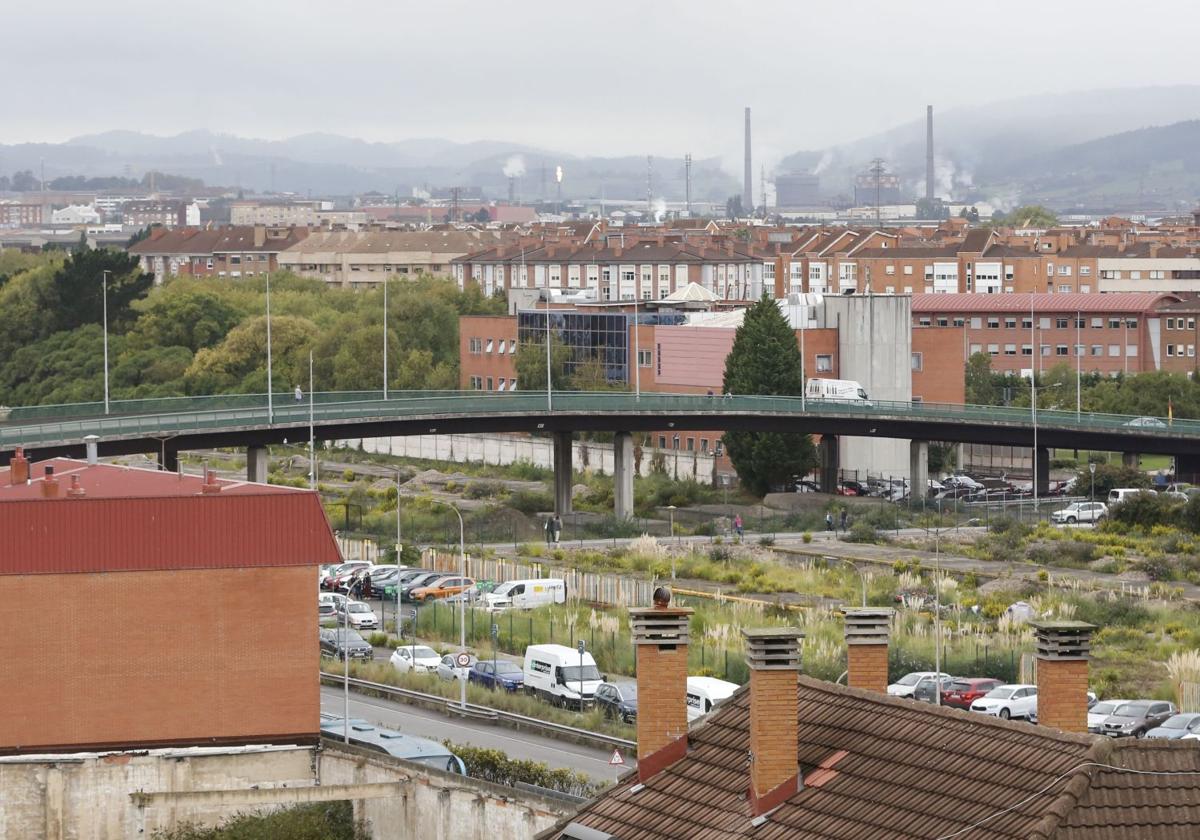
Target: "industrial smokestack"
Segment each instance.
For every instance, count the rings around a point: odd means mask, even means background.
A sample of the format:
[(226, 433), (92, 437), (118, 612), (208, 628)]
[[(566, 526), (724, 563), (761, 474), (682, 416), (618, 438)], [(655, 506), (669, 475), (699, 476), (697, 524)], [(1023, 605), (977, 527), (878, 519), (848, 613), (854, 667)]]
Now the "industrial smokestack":
[(745, 107), (745, 139), (744, 179), (742, 201), (744, 213), (749, 214), (753, 212), (752, 177), (751, 132), (751, 108)]
[(925, 197), (928, 202), (934, 200), (934, 145), (933, 122), (933, 108), (930, 104), (927, 108), (927, 133), (926, 166), (926, 180)]

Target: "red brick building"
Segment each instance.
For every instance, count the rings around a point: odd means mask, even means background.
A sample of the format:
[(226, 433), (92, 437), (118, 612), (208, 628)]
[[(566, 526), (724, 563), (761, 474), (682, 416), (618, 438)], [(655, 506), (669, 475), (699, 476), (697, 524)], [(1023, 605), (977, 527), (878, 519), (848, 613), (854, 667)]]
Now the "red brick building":
[(0, 475), (0, 597), (6, 605), (4, 631), (0, 636), (0, 696), (5, 697), (5, 713), (0, 721), (0, 753), (186, 745), (316, 741), (319, 725), (318, 647), (314, 565), (339, 561), (338, 550), (316, 494), (294, 489), (59, 459), (30, 465), (20, 454)]

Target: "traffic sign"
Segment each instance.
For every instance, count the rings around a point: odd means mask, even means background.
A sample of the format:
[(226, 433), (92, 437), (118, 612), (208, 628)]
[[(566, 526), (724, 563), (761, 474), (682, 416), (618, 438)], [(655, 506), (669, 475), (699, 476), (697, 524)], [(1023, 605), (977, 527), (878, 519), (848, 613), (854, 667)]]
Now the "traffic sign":
[(615, 749), (611, 758), (610, 757), (609, 765), (624, 765), (625, 762), (619, 751)]
[(464, 652), (457, 654), (456, 661), (457, 665), (464, 668), (469, 667), (471, 663), (471, 659), (470, 654)]
[(582, 656), (585, 651), (585, 641), (581, 639), (578, 642), (577, 647), (578, 653)]

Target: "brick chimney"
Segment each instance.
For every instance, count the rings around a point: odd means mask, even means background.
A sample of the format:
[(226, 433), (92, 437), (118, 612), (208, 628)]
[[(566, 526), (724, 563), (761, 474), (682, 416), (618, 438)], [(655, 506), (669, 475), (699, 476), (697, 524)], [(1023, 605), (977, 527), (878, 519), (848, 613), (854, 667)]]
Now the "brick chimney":
[(24, 454), (23, 447), (16, 447), (14, 454), (10, 461), (10, 481), (13, 486), (26, 483), (29, 478), (29, 463)]
[(797, 628), (775, 627), (742, 630), (747, 644), (747, 663), (750, 669), (750, 780), (748, 797), (753, 815), (758, 816), (780, 805), (800, 788), (797, 746), (798, 729), (797, 680), (800, 663), (800, 644), (803, 634)]
[(71, 474), (71, 484), (67, 491), (68, 498), (83, 498), (86, 494), (86, 490), (80, 485), (79, 474)]
[(639, 781), (643, 782), (685, 755), (687, 748), (687, 711), (686, 688), (690, 609), (670, 607), (670, 590), (660, 586), (654, 593), (655, 607), (630, 609), (632, 637), (637, 656), (636, 672), (638, 699), (637, 732)]
[(45, 475), (41, 487), (42, 493), (42, 497), (48, 499), (59, 498), (60, 486), (58, 480), (54, 474), (54, 466), (48, 464), (45, 468)]
[(890, 620), (894, 610), (890, 608), (845, 608), (845, 638), (847, 646), (848, 670), (848, 686), (885, 693), (888, 685), (888, 647)]
[(1091, 636), (1096, 626), (1077, 621), (1035, 622), (1038, 696), (1038, 723), (1065, 731), (1083, 733), (1087, 731), (1087, 698)]
[(206, 468), (204, 476), (204, 482), (201, 488), (202, 494), (215, 494), (221, 492), (221, 486), (218, 482), (214, 471)]
[(262, 225), (255, 225), (253, 229), (253, 241), (254, 247), (261, 247), (265, 244), (266, 238), (266, 227)]

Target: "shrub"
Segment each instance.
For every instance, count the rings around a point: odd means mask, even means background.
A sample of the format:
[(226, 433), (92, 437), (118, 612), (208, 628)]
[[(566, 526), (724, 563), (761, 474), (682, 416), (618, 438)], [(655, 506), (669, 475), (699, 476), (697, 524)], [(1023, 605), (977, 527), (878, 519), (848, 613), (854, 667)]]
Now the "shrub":
[(813, 541), (813, 536), (811, 532), (805, 531), (802, 535), (802, 540), (804, 544), (809, 544)]
[(380, 632), (373, 632), (368, 639), (368, 642), (375, 647), (383, 647), (388, 645), (388, 637), (386, 633)]
[(469, 499), (478, 499), (491, 498), (503, 495), (505, 491), (504, 485), (497, 481), (483, 480), (485, 481), (471, 481), (466, 483), (463, 490), (463, 497)]
[(848, 532), (841, 537), (843, 541), (855, 543), (875, 543), (880, 542), (880, 536), (875, 527), (865, 520), (857, 520), (851, 527)]
[(731, 549), (721, 544), (714, 544), (708, 554), (710, 560), (715, 563), (727, 563), (732, 559), (733, 555)]
[(759, 538), (758, 543), (761, 546), (767, 547), (768, 546), (772, 546), (775, 544), (775, 540), (774, 536), (770, 535), (764, 535)]
[(1049, 572), (1045, 569), (1040, 569), (1037, 574), (1037, 579), (1041, 582), (1047, 582), (1049, 579)]
[(1157, 526), (1174, 525), (1178, 520), (1181, 506), (1178, 501), (1168, 496), (1145, 493), (1138, 493), (1129, 496), (1124, 500), (1110, 508), (1109, 514), (1112, 520), (1149, 531)]
[(513, 494), (509, 502), (509, 507), (526, 514), (535, 514), (539, 512), (552, 510), (554, 503), (548, 492), (542, 491), (536, 491), (524, 490)]
[(285, 837), (294, 840), (365, 840), (370, 836), (364, 827), (355, 825), (352, 803), (347, 800), (283, 808), (267, 813), (249, 813), (239, 814), (216, 827), (204, 827), (189, 823), (154, 832), (154, 840), (256, 840), (268, 838)]
[(444, 745), (465, 762), (468, 776), (510, 787), (519, 782), (559, 791), (576, 796), (589, 797), (598, 792), (602, 785), (591, 781), (585, 774), (566, 769), (551, 769), (544, 762), (512, 759), (500, 750), (476, 747), (452, 742), (447, 740)]
[(353, 482), (355, 479), (355, 474), (353, 469), (348, 468), (343, 471), (342, 477), (344, 481), (349, 482)]

